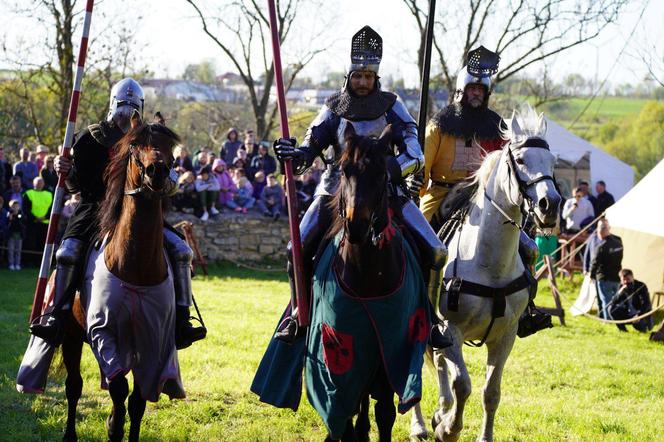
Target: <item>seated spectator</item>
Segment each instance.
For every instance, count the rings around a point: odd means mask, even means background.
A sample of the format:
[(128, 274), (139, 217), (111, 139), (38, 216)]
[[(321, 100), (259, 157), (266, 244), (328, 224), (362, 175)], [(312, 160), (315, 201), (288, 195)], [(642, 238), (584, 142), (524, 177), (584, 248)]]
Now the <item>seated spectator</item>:
[(9, 210), (7, 214), (7, 230), (8, 234), (7, 241), (8, 256), (9, 270), (21, 270), (21, 263), (22, 243), (26, 235), (26, 229), (24, 217), (21, 211), (19, 200), (11, 200), (9, 203)]
[[(0, 250), (4, 247), (6, 247), (6, 242), (8, 235), (8, 216), (9, 212), (7, 208), (4, 207), (4, 199), (2, 195), (0, 195)], [(0, 262), (2, 262), (2, 252), (0, 251)]]
[(596, 232), (590, 237), (586, 248), (586, 255), (584, 261), (588, 260), (590, 264), (589, 268), (590, 278), (596, 283), (597, 293), (598, 314), (601, 318), (608, 319), (612, 319), (608, 308), (609, 304), (619, 288), (620, 282), (619, 272), (622, 264), (623, 250), (623, 245), (620, 237), (611, 234), (609, 222), (606, 218), (602, 218), (598, 223)]
[(40, 175), (43, 180), (45, 184), (45, 188), (52, 193), (54, 193), (57, 186), (58, 181), (58, 177), (57, 173), (54, 168), (54, 156), (48, 155), (45, 159), (44, 166), (40, 170)]
[(249, 176), (249, 161), (247, 157), (247, 151), (242, 148), (237, 150), (237, 154), (232, 163), (235, 169), (241, 169), (245, 171), (247, 176)]
[(258, 151), (258, 155), (253, 158), (251, 162), (251, 167), (254, 172), (263, 171), (265, 174), (267, 176), (276, 172), (277, 167), (275, 158), (269, 155), (266, 146), (260, 146)]
[(46, 159), (49, 153), (49, 148), (46, 146), (41, 144), (37, 146), (35, 153), (35, 161), (34, 161), (38, 169), (40, 172), (46, 163)]
[(313, 199), (318, 184), (312, 171), (308, 170), (303, 174), (301, 176), (301, 184), (298, 190), (298, 199), (300, 212), (303, 213), (305, 212), (313, 201)]
[(569, 233), (577, 233), (586, 225), (594, 219), (594, 210), (591, 202), (584, 198), (583, 192), (578, 188), (574, 188), (573, 197), (567, 200), (564, 205), (562, 215), (566, 223), (566, 231)]
[(234, 198), (227, 203), (228, 207), (233, 209), (239, 213), (248, 213), (248, 210), (254, 206), (256, 199), (252, 196), (253, 188), (251, 184), (244, 174), (244, 172), (236, 171), (236, 176), (238, 176), (236, 183), (238, 189)]
[(187, 171), (193, 172), (194, 169), (192, 161), (189, 155), (189, 151), (185, 146), (179, 145), (174, 150), (174, 154), (175, 160), (173, 166), (180, 175)]
[(237, 190), (236, 186), (230, 174), (226, 169), (226, 164), (223, 160), (218, 158), (213, 162), (213, 171), (219, 184), (219, 192), (218, 203), (220, 208), (227, 206), (228, 201), (232, 201), (233, 198)]
[(601, 180), (597, 182), (595, 187), (597, 194), (595, 198), (594, 207), (595, 216), (600, 216), (611, 206), (616, 202), (613, 195), (606, 191), (606, 185), (604, 181)]
[[(634, 279), (633, 272), (627, 268), (620, 271), (620, 280), (621, 284), (609, 307), (611, 317), (615, 320), (621, 320), (630, 319), (648, 312), (652, 309), (649, 293), (646, 285), (642, 282)], [(638, 331), (644, 333), (652, 329), (654, 325), (652, 315), (631, 324)], [(628, 331), (624, 324), (616, 324), (619, 330), (624, 331)]]
[(16, 200), (19, 204), (19, 208), (23, 209), (22, 208), (23, 204), (23, 196), (24, 190), (22, 186), (22, 182), (19, 176), (14, 175), (10, 178), (9, 183), (9, 189), (5, 191), (4, 196), (5, 204), (7, 204), (6, 208), (9, 208), (9, 201)]
[(53, 194), (44, 188), (44, 181), (40, 176), (33, 179), (33, 188), (26, 191), (24, 195), (24, 202), (23, 211), (26, 216), (27, 226), (26, 249), (38, 252), (43, 250), (45, 243), (52, 203), (53, 201)]
[(238, 138), (238, 131), (234, 128), (230, 128), (227, 133), (226, 140), (221, 148), (219, 157), (224, 160), (228, 164), (233, 164), (233, 161), (237, 155), (238, 150), (243, 143)]
[(263, 190), (258, 205), (259, 209), (262, 211), (264, 216), (271, 217), (275, 220), (279, 219), (283, 205), (284, 193), (282, 187), (278, 182), (276, 178), (273, 174), (267, 175), (267, 184)]
[[(4, 195), (4, 194), (9, 187), (9, 179), (13, 176), (13, 172), (11, 164), (5, 159), (5, 155), (4, 148), (0, 145), (0, 195)], [(9, 201), (5, 201), (5, 205), (9, 203)]]
[(207, 150), (204, 149), (199, 151), (196, 155), (193, 162), (194, 173), (199, 175), (201, 170), (205, 167), (209, 165), (209, 159)]
[(265, 174), (261, 171), (259, 171), (254, 174), (254, 179), (252, 184), (253, 190), (252, 196), (258, 201), (261, 197), (262, 191), (267, 183)]
[(14, 164), (13, 174), (19, 176), (21, 180), (21, 184), (24, 189), (32, 189), (34, 178), (38, 176), (39, 172), (35, 163), (30, 161), (30, 151), (26, 148), (20, 149), (21, 161)]
[(195, 182), (195, 187), (198, 194), (203, 212), (200, 218), (203, 221), (207, 221), (210, 215), (214, 216), (219, 214), (219, 213), (215, 206), (218, 198), (219, 190), (219, 183), (215, 175), (211, 173), (211, 166), (204, 166), (201, 170)]
[(200, 203), (195, 187), (195, 175), (190, 170), (182, 174), (178, 179), (178, 189), (172, 200), (175, 210), (187, 213), (194, 213), (194, 215), (200, 217), (202, 214)]

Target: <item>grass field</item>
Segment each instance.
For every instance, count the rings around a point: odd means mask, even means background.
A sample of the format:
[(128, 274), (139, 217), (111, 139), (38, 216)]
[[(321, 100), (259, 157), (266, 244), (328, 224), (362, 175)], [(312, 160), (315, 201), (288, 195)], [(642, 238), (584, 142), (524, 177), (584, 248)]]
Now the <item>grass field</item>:
[[(517, 342), (504, 374), (502, 401), (496, 422), (496, 441), (664, 441), (664, 375), (664, 346), (647, 341), (647, 336), (635, 332), (619, 333), (614, 326), (605, 326), (584, 318), (568, 318), (568, 326), (554, 328)], [(253, 374), (288, 296), (285, 275), (254, 272), (229, 266), (213, 267), (210, 278), (194, 280), (194, 288), (210, 331), (207, 340), (179, 353), (188, 399), (181, 401), (162, 400), (148, 406), (142, 431), (143, 441), (297, 441), (322, 440), (326, 434), (321, 422), (304, 397), (298, 414), (261, 404), (249, 390)], [(26, 320), (29, 313), (36, 271), (11, 272), (0, 270), (1, 304), (0, 311), (0, 441), (48, 441), (61, 439), (66, 413), (62, 373), (51, 374), (46, 394), (41, 396), (21, 395), (14, 389), (15, 375), (28, 339)], [(99, 389), (98, 369), (88, 348), (84, 348), (83, 374), (85, 384), (79, 409), (78, 432), (80, 440), (90, 441), (105, 440), (104, 421), (110, 409), (109, 396)], [(474, 440), (478, 432), (482, 414), (480, 398), (485, 349), (467, 349), (465, 353), (473, 381), (473, 393), (467, 406), (463, 441)], [(425, 369), (424, 411), (430, 417), (437, 401), (436, 385), (431, 367)], [(398, 416), (394, 440), (407, 440), (409, 416)], [(548, 291), (543, 286), (537, 299), (545, 305), (551, 303)], [(573, 297), (573, 286), (566, 282), (561, 288)]]

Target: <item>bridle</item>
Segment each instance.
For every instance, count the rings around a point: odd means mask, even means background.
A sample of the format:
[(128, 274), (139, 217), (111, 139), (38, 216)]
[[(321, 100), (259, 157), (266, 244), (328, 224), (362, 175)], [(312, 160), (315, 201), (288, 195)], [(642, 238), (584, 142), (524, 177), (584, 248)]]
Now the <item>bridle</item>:
[[(167, 194), (167, 186), (165, 185), (162, 189), (158, 190), (153, 189), (149, 184), (145, 182), (146, 168), (140, 159), (138, 145), (133, 142), (130, 146), (130, 160), (140, 169), (140, 186), (129, 190), (125, 190), (125, 195), (134, 196), (148, 192), (152, 195), (161, 197)], [(169, 170), (169, 175), (167, 179), (177, 184), (177, 173), (171, 164), (167, 166)], [(152, 149), (158, 151), (158, 150), (159, 149)]]
[[(520, 210), (524, 218), (531, 216), (535, 216), (533, 203), (527, 192), (529, 188), (540, 182), (547, 180), (551, 180), (557, 190), (558, 186), (554, 176), (542, 174), (532, 179), (525, 181), (520, 177), (514, 156), (514, 151), (523, 148), (541, 148), (550, 151), (547, 141), (539, 137), (529, 137), (518, 145), (506, 147), (507, 164), (510, 177), (509, 183), (512, 183), (512, 177), (513, 174), (523, 201), (519, 204)], [(511, 224), (520, 230), (523, 230), (523, 225), (512, 218), (492, 199), (484, 192), (485, 197), (506, 219), (505, 223)], [(523, 209), (527, 201), (529, 202), (527, 211)], [(513, 200), (513, 204), (518, 205)]]
[[(390, 231), (392, 214), (387, 203), (388, 189), (389, 184), (387, 172), (383, 173), (383, 183), (382, 190), (376, 206), (372, 209), (370, 217), (370, 231), (372, 245), (382, 248), (383, 243), (387, 240), (391, 239)], [(344, 221), (344, 232), (348, 232), (348, 221), (345, 200), (342, 192), (339, 201), (338, 214)], [(385, 215), (378, 212), (387, 204), (388, 208)]]

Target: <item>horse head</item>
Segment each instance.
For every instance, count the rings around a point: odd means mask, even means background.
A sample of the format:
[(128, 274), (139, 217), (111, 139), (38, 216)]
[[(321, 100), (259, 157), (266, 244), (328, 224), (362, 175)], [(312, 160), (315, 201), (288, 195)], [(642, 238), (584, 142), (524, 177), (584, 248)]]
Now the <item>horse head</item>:
[(125, 194), (132, 195), (143, 193), (150, 197), (168, 195), (175, 191), (177, 176), (172, 167), (174, 161), (173, 148), (179, 143), (180, 137), (161, 123), (144, 124), (138, 114), (134, 112), (131, 119), (131, 128), (122, 140), (118, 153), (123, 151), (123, 144), (126, 145), (124, 153), (129, 155), (127, 165), (127, 174)]
[(555, 179), (553, 175), (556, 158), (551, 152), (545, 139), (546, 123), (543, 114), (536, 114), (534, 110), (528, 106), (520, 112), (514, 112), (509, 129), (505, 132), (510, 142), (504, 149), (504, 151), (510, 176), (508, 183), (507, 193), (512, 202), (516, 205), (525, 204), (527, 210), (531, 213), (538, 227), (543, 228), (554, 227), (558, 220), (561, 197), (556, 187)]
[(339, 189), (335, 200), (347, 240), (352, 244), (363, 244), (370, 239), (375, 243), (388, 222), (388, 200), (387, 189), (388, 183), (387, 158), (391, 153), (391, 126), (387, 126), (379, 137), (365, 137), (356, 134), (352, 125), (348, 123), (344, 133), (345, 149), (339, 161), (342, 174)]

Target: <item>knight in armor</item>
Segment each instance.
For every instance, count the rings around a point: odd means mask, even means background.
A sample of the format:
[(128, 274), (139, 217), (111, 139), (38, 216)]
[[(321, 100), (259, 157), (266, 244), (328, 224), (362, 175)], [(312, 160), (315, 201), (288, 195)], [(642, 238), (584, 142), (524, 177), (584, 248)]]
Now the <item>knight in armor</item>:
[[(434, 115), (427, 126), (426, 130), (424, 154), (425, 158), (423, 181), (424, 185), (420, 192), (420, 209), (435, 231), (440, 229), (445, 220), (443, 214), (449, 213), (449, 208), (441, 211), (441, 207), (451, 189), (478, 169), (486, 153), (502, 149), (506, 142), (500, 134), (504, 123), (500, 115), (489, 108), (489, 100), (492, 89), (491, 77), (498, 71), (499, 55), (481, 46), (469, 52), (467, 64), (459, 71), (452, 103)], [(520, 237), (519, 252), (527, 268), (532, 272), (538, 256), (538, 248), (534, 241), (522, 231)], [(527, 311), (537, 316), (536, 322), (546, 323), (548, 318), (540, 316), (540, 312), (535, 310), (532, 301), (536, 293), (537, 284), (533, 277), (531, 288), (531, 302)], [(533, 324), (520, 323), (520, 329), (529, 327)]]
[[(130, 120), (133, 113), (138, 112), (142, 115), (144, 104), (144, 91), (133, 78), (125, 78), (116, 83), (111, 90), (109, 108), (106, 120), (91, 125), (77, 134), (73, 149), (73, 160), (60, 156), (56, 157), (55, 166), (57, 173), (65, 174), (67, 189), (70, 193), (80, 192), (81, 200), (70, 219), (56, 254), (55, 296), (52, 310), (35, 321), (30, 327), (31, 333), (54, 345), (61, 341), (67, 312), (71, 307), (73, 298), (82, 278), (87, 250), (91, 243), (97, 239), (98, 232), (97, 215), (99, 207), (105, 196), (106, 188), (103, 178), (111, 150), (130, 128)], [(179, 234), (170, 226), (164, 223), (164, 244), (172, 267), (176, 300), (176, 347), (185, 348), (195, 341), (203, 338), (206, 332), (203, 327), (193, 327), (189, 319), (189, 309), (193, 302), (191, 287), (191, 261), (194, 253)]]
[[(395, 94), (381, 90), (378, 73), (382, 52), (382, 37), (367, 25), (352, 37), (351, 62), (342, 90), (329, 97), (308, 129), (302, 143), (297, 147), (294, 139), (279, 139), (274, 142), (275, 153), (280, 161), (291, 160), (295, 174), (302, 174), (309, 168), (317, 157), (321, 157), (327, 166), (314, 196), (314, 200), (304, 215), (300, 224), (303, 252), (305, 287), (312, 276), (312, 260), (335, 216), (329, 204), (339, 185), (341, 172), (336, 160), (341, 156), (344, 147), (343, 136), (346, 126), (351, 123), (357, 135), (370, 136), (379, 136), (387, 125), (391, 125), (395, 155), (388, 160), (391, 198), (400, 202), (402, 221), (413, 235), (423, 252), (423, 262), (430, 266), (429, 281), (429, 293), (437, 293), (447, 255), (447, 250), (410, 198), (409, 190), (404, 184), (404, 179), (420, 171), (424, 166), (424, 157), (418, 140), (417, 125), (405, 106)], [(303, 335), (303, 330), (298, 330), (296, 318), (297, 313), (290, 248), (289, 243), (289, 260), (288, 269), (291, 285), (292, 316), (276, 334), (276, 338), (290, 343), (298, 336)], [(441, 348), (450, 344), (436, 325), (432, 331), (432, 345)]]

